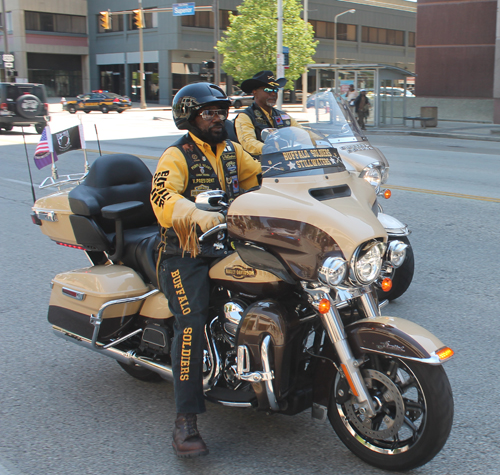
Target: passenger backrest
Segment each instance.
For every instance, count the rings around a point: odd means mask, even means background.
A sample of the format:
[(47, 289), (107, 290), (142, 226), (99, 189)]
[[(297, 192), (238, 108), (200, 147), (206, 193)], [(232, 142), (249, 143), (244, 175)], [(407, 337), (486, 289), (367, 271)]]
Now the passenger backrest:
[(92, 217), (105, 233), (114, 232), (115, 228), (114, 221), (103, 218), (100, 210), (107, 205), (129, 201), (142, 201), (144, 205), (140, 212), (132, 218), (124, 219), (123, 224), (124, 229), (141, 227), (156, 224), (156, 219), (150, 203), (150, 195), (152, 183), (152, 174), (146, 165), (137, 157), (127, 154), (118, 154), (98, 157), (91, 166), (88, 174), (84, 181), (69, 192), (69, 202), (72, 212), (77, 215)]

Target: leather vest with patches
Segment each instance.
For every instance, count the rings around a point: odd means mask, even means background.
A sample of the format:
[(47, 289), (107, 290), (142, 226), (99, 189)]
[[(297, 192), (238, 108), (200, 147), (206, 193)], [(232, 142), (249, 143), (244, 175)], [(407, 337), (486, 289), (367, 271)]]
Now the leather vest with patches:
[[(194, 203), (197, 195), (205, 191), (222, 189), (218, 176), (209, 161), (191, 137), (187, 134), (172, 145), (180, 150), (183, 154), (187, 164), (188, 170), (188, 184), (182, 195)], [(234, 145), (230, 140), (226, 140), (225, 148), (220, 158), (224, 175), (226, 193), (230, 204), (241, 193), (239, 185), (236, 153)], [(161, 228), (161, 242), (159, 250), (166, 254), (173, 255), (180, 255), (182, 253), (177, 236), (173, 228)], [(219, 257), (219, 253), (216, 252), (214, 256), (208, 248), (204, 253), (202, 248), (201, 256), (210, 257)]]
[(277, 128), (288, 127), (292, 124), (290, 118), (286, 112), (273, 108), (271, 113), (272, 125), (269, 121), (265, 113), (254, 103), (241, 112), (247, 115), (251, 119), (254, 126), (257, 140), (263, 142), (261, 135), (262, 130), (269, 128)]

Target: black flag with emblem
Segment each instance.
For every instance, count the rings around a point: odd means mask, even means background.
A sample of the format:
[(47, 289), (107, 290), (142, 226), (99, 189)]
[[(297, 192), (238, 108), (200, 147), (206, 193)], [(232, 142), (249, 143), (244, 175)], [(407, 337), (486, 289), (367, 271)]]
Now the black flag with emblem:
[(54, 151), (58, 155), (65, 153), (72, 150), (77, 150), (85, 148), (83, 137), (81, 135), (80, 131), (80, 127), (81, 126), (77, 125), (68, 129), (52, 134), (53, 147)]

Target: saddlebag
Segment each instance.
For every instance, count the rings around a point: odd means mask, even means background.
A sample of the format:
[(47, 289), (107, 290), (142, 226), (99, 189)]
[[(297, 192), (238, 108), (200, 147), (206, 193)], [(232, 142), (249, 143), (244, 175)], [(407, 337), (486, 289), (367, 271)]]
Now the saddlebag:
[[(90, 316), (97, 314), (102, 305), (114, 300), (139, 296), (146, 293), (150, 290), (134, 270), (129, 267), (114, 265), (96, 266), (71, 271), (59, 274), (52, 280), (52, 289), (48, 314), (48, 320), (52, 325), (86, 338), (91, 338), (95, 327), (90, 322)], [(99, 333), (99, 340), (105, 339), (106, 336), (111, 334), (127, 321), (127, 317), (138, 314), (143, 304), (143, 300), (134, 302), (122, 303), (107, 307), (103, 313), (103, 320)]]

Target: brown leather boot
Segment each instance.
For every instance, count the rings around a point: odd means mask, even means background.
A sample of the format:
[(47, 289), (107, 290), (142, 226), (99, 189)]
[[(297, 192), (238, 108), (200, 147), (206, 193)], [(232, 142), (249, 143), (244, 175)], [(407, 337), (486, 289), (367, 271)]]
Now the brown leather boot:
[(197, 426), (197, 418), (196, 414), (190, 414), (178, 413), (177, 416), (174, 427), (172, 445), (177, 456), (179, 457), (188, 458), (206, 455), (210, 452), (209, 451), (199, 433)]

